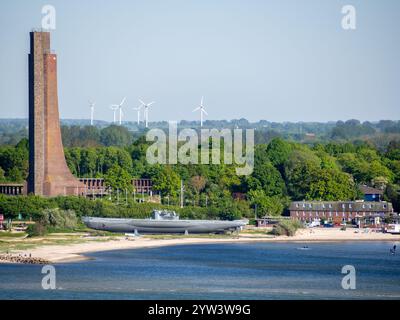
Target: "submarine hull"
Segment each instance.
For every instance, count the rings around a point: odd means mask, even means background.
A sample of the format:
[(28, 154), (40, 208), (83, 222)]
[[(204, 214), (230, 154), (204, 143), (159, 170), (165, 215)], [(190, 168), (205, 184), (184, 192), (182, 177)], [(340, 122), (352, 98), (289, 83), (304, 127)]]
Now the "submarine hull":
[(84, 218), (83, 221), (88, 228), (119, 233), (132, 233), (136, 232), (141, 233), (159, 234), (190, 233), (219, 233), (221, 232), (238, 230), (245, 226), (248, 222), (243, 220), (229, 221), (197, 220), (162, 220), (140, 219), (122, 219), (100, 218)]

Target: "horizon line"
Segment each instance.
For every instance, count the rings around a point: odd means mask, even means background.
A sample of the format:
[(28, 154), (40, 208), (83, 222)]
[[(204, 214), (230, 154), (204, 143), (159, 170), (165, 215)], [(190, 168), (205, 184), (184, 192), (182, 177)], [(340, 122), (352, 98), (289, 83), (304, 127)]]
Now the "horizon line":
[[(290, 121), (277, 121), (262, 119), (255, 121), (251, 121), (245, 118), (241, 118), (237, 119), (210, 119), (204, 120), (204, 123), (211, 122), (220, 122), (224, 121), (228, 122), (241, 121), (246, 121), (251, 124), (256, 124), (261, 122), (274, 123), (291, 123), (295, 124), (318, 123), (325, 124), (343, 122), (345, 123), (352, 120), (359, 121), (361, 124), (368, 123), (368, 122), (373, 124), (383, 121), (399, 122), (400, 119), (390, 119), (368, 120), (361, 120), (354, 118), (350, 118), (345, 120), (341, 119), (337, 120), (315, 121), (296, 121), (298, 122)], [(149, 121), (149, 123), (166, 123), (175, 122), (179, 123), (184, 122), (200, 123), (200, 120), (190, 120), (182, 119), (180, 120), (165, 120)], [(86, 121), (90, 123), (91, 119), (81, 118), (60, 118), (59, 121)], [(0, 116), (0, 121), (10, 120), (23, 121), (29, 121), (29, 117), (23, 118), (1, 118)], [(94, 122), (103, 122), (111, 124), (119, 125), (118, 123), (114, 123), (111, 121), (100, 119), (94, 119)], [(122, 123), (130, 123), (137, 124), (137, 121), (133, 120), (128, 121), (122, 121)]]

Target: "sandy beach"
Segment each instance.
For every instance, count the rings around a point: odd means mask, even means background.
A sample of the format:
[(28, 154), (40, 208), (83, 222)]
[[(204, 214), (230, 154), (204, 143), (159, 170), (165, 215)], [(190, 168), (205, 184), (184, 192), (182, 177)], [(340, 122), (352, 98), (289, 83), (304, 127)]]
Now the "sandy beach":
[(245, 232), (236, 237), (207, 238), (203, 237), (190, 237), (154, 238), (146, 236), (128, 239), (124, 236), (107, 239), (102, 239), (97, 237), (87, 238), (83, 237), (81, 243), (55, 245), (40, 245), (30, 249), (11, 251), (10, 253), (14, 255), (28, 256), (56, 263), (75, 262), (88, 259), (84, 253), (114, 250), (134, 249), (156, 247), (179, 245), (198, 244), (227, 243), (250, 242), (311, 242), (354, 241), (386, 241), (394, 243), (400, 240), (400, 235), (395, 235), (372, 232), (367, 232), (350, 229), (343, 231), (336, 229), (303, 229), (298, 231), (296, 235), (292, 237), (283, 236), (275, 237), (268, 234)]

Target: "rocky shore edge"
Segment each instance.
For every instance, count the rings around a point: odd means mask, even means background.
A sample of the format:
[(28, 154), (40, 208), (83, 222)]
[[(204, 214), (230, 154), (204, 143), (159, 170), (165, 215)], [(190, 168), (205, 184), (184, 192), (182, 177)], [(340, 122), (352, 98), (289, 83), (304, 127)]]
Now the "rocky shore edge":
[(26, 255), (20, 255), (22, 254), (17, 255), (7, 254), (0, 254), (0, 262), (8, 263), (27, 264), (46, 265), (51, 264), (51, 262), (47, 260), (41, 258), (37, 258)]

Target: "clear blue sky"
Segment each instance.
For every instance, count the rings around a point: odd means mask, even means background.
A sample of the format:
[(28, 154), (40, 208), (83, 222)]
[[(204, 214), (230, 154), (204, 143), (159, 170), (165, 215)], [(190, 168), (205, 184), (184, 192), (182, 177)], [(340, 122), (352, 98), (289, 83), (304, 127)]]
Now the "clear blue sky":
[[(108, 106), (127, 96), (126, 120), (136, 120), (136, 113), (131, 109), (138, 106), (138, 97), (158, 102), (150, 112), (150, 120), (190, 120), (199, 118), (192, 112), (204, 94), (209, 119), (231, 119), (244, 117), (252, 121), (263, 119), (274, 121), (324, 121), (355, 118), (362, 120), (399, 119), (400, 97), (400, 1), (396, 0), (262, 0), (143, 0), (139, 1), (67, 0), (0, 0), (0, 118), (22, 118), (28, 115), (27, 76), (27, 56), (29, 49), (29, 30), (41, 26), (41, 7), (46, 4), (53, 4), (57, 11), (57, 28), (52, 35), (52, 46), (58, 54), (59, 104), (62, 118), (89, 118), (88, 98), (96, 101), (96, 118), (112, 121), (112, 113)], [(353, 4), (357, 10), (357, 31), (346, 31), (341, 28), (341, 7), (347, 4)]]

